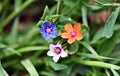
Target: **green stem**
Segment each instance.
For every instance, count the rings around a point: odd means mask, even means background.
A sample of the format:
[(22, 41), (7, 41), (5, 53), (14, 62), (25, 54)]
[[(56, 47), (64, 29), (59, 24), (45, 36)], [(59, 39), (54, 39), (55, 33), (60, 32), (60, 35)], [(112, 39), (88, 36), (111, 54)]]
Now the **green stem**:
[(21, 12), (35, 0), (28, 0), (22, 5), (21, 5), (17, 11), (13, 11), (13, 13), (11, 13), (1, 24), (0, 22), (0, 27), (1, 29), (5, 27), (13, 18)]
[[(87, 11), (86, 7), (82, 6), (81, 12), (82, 10), (82, 14), (83, 26), (84, 24), (87, 28), (88, 27), (87, 16)], [(89, 41), (89, 31), (85, 36), (85, 40), (88, 41)]]
[(63, 1), (62, 0), (58, 0), (57, 6), (57, 10), (56, 14), (59, 15), (61, 11), (60, 9), (61, 9)]
[(87, 10), (83, 5), (81, 10), (82, 12), (82, 16), (83, 24), (86, 26), (88, 26), (87, 17)]

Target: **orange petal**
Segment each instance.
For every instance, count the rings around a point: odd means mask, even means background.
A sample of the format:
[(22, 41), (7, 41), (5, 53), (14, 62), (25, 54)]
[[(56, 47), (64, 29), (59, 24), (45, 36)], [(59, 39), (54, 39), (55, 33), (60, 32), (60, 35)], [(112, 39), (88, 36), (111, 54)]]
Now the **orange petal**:
[(76, 40), (77, 38), (77, 40), (81, 40), (83, 37), (83, 35), (79, 32), (77, 32)]
[(81, 29), (81, 24), (77, 23), (74, 25), (74, 30), (79, 32)]
[(73, 31), (73, 29), (72, 25), (68, 23), (68, 24), (65, 25), (65, 31), (68, 32)]
[(70, 40), (69, 38), (67, 42), (70, 44), (72, 44), (75, 40), (75, 38), (70, 38)]
[(69, 33), (62, 33), (61, 36), (63, 38), (69, 38)]

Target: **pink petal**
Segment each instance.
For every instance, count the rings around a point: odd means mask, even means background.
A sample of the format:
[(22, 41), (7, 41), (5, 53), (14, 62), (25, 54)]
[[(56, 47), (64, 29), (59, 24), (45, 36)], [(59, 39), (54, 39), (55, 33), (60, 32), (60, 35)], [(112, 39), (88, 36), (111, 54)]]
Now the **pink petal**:
[(61, 55), (61, 57), (67, 57), (67, 53), (66, 52), (62, 50)]
[(60, 55), (55, 55), (54, 57), (53, 55), (53, 60), (54, 62), (58, 62), (58, 61), (60, 57)]
[(47, 53), (48, 56), (54, 56), (55, 55), (53, 51), (49, 50)]

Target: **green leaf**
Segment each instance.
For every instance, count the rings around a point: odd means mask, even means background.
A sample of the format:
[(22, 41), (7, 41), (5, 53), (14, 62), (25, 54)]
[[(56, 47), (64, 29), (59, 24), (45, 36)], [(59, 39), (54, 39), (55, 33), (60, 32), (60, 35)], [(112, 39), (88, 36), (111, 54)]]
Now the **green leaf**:
[(120, 59), (112, 58), (103, 56), (91, 54), (83, 53), (78, 53), (78, 55), (79, 55), (90, 58), (102, 60), (101, 59), (109, 60), (113, 60), (120, 61)]
[(99, 39), (103, 38), (102, 37), (103, 29), (102, 29), (98, 31), (94, 36), (91, 42), (91, 43), (95, 43), (99, 41)]
[(1, 61), (0, 64), (0, 76), (9, 76), (5, 70), (3, 68), (1, 64)]
[(105, 72), (107, 76), (111, 76), (108, 70), (106, 69), (105, 68)]
[(110, 54), (114, 48), (116, 44), (117, 40), (118, 39), (120, 34), (119, 33), (120, 31), (115, 31), (115, 32), (111, 38), (109, 39), (105, 39), (99, 42), (99, 44), (97, 44), (97, 51), (98, 51), (100, 55), (106, 56), (110, 55)]
[(0, 49), (6, 48), (7, 46), (1, 43), (0, 44)]
[(111, 3), (114, 1), (112, 0), (93, 0), (96, 2), (100, 4)]
[(86, 34), (88, 34), (90, 30), (90, 28), (86, 25), (82, 25), (81, 28), (82, 28), (81, 31), (84, 36), (86, 36)]
[(79, 43), (75, 42), (67, 47), (69, 48), (67, 49), (69, 54), (73, 54), (77, 52), (79, 47), (78, 48), (78, 44)]
[(64, 24), (68, 23), (75, 24), (77, 22), (75, 21), (71, 18), (66, 18), (68, 17), (61, 16), (59, 19), (58, 24), (64, 25)]
[(29, 73), (30, 75), (31, 76), (39, 76), (39, 75), (36, 70), (35, 68), (29, 59), (25, 59), (27, 60), (22, 60), (21, 63)]
[(120, 76), (112, 67), (111, 70), (114, 76)]
[[(42, 52), (49, 49), (47, 46), (27, 46), (27, 47), (23, 47), (15, 50), (15, 51), (12, 50), (12, 52), (11, 53), (9, 52), (9, 54), (7, 54), (7, 56), (5, 56), (2, 54), (2, 56), (0, 56), (0, 59), (11, 55), (17, 54), (20, 55), (20, 53), (29, 52), (29, 51), (39, 51)], [(15, 52), (16, 51), (16, 52)]]
[(98, 55), (94, 49), (86, 42), (83, 41), (79, 43), (81, 44), (89, 50), (92, 54), (97, 55)]
[(67, 68), (69, 67), (63, 64), (60, 64), (53, 62), (52, 58), (50, 58), (46, 57), (45, 60), (46, 64), (47, 64), (55, 70), (62, 70)]
[(67, 68), (69, 67), (63, 64), (53, 63), (49, 63), (51, 67), (55, 70), (62, 70)]
[[(9, 37), (8, 41), (9, 39), (9, 44), (12, 45), (16, 43), (17, 41), (18, 28), (19, 18), (19, 16), (17, 16), (14, 21), (11, 32), (10, 33)], [(15, 6), (14, 4), (15, 12), (17, 12), (19, 8), (19, 7), (21, 4), (22, 3), (21, 0), (15, 0)]]
[(90, 66), (94, 67), (92, 66), (105, 68), (111, 69), (112, 68), (116, 70), (120, 70), (120, 66), (119, 66), (112, 64), (98, 61), (92, 61), (82, 60), (79, 58), (77, 58), (73, 60), (74, 62), (86, 65)]
[(103, 32), (102, 36), (108, 38), (109, 38), (113, 35), (113, 31), (116, 19), (117, 19), (120, 9), (120, 7), (119, 7), (114, 10), (116, 11), (113, 11), (111, 15), (105, 24), (103, 31)]

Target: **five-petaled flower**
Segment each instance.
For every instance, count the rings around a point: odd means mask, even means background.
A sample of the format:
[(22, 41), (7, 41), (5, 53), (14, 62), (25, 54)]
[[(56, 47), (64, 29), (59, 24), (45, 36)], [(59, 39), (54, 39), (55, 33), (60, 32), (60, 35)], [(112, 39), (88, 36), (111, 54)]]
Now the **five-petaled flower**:
[(57, 44), (57, 45), (50, 44), (50, 49), (47, 53), (48, 56), (53, 56), (53, 61), (56, 62), (58, 61), (60, 57), (67, 57), (67, 53), (63, 50), (61, 44)]
[(70, 44), (71, 44), (76, 40), (80, 40), (84, 37), (83, 36), (81, 32), (80, 33), (81, 27), (79, 23), (77, 23), (74, 25), (74, 29), (71, 24), (67, 23), (69, 24), (66, 24), (64, 28), (66, 32), (62, 33), (61, 36), (62, 38), (69, 39), (66, 41)]
[(56, 25), (54, 24), (49, 24), (48, 22), (44, 22), (43, 27), (44, 28), (40, 28), (40, 32), (43, 36), (45, 40), (47, 40), (51, 38), (56, 38)]

